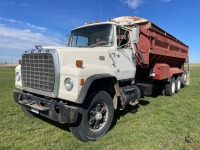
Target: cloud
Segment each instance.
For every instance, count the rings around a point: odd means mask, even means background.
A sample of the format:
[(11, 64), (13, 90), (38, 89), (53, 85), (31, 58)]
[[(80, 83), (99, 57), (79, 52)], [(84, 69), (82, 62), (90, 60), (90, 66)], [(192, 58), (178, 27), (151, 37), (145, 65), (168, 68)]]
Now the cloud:
[(22, 30), (13, 28), (9, 28), (4, 25), (0, 25), (0, 49), (27, 49), (32, 47), (37, 44), (45, 45), (56, 45), (61, 44), (61, 41), (52, 37), (47, 36), (41, 33), (35, 33), (30, 30)]
[(138, 8), (142, 3), (142, 0), (121, 0), (121, 1), (123, 4), (128, 6), (129, 8), (134, 9)]
[(63, 42), (57, 38), (46, 35), (41, 32), (34, 32), (30, 29), (32, 29), (32, 27), (29, 29), (19, 29), (11, 27), (7, 27), (6, 25), (2, 24), (0, 24), (0, 62), (4, 62), (6, 61), (11, 62), (11, 59), (15, 64), (19, 58), (20, 59), (22, 52), (29, 49), (34, 49), (34, 46), (37, 45), (47, 46), (56, 45), (64, 45), (64, 42)]
[(165, 3), (172, 1), (173, 0), (160, 0)]
[[(128, 6), (128, 7), (132, 9), (136, 9), (142, 5), (140, 4), (142, 4), (144, 3), (142, 2), (146, 0), (120, 0), (123, 4)], [(171, 0), (160, 0), (160, 1), (165, 3), (173, 1)], [(120, 8), (119, 6), (118, 9)]]
[(47, 30), (47, 28), (33, 25), (32, 24), (17, 20), (13, 19), (9, 19), (1, 17), (0, 16), (0, 21), (2, 21), (6, 23), (6, 24), (9, 23), (15, 23), (15, 27), (17, 25), (23, 28), (31, 28), (35, 30), (40, 30), (38, 31), (43, 32)]

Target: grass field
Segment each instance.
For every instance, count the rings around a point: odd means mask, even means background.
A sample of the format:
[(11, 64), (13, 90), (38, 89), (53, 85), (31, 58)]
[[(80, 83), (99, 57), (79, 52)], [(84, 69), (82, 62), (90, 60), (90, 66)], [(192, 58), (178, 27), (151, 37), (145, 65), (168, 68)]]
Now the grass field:
[[(200, 150), (200, 68), (191, 69), (191, 85), (184, 88), (177, 94), (171, 97), (164, 96), (146, 97), (140, 100), (140, 105), (134, 108), (130, 107), (123, 111), (116, 112), (114, 123), (110, 131), (100, 139), (94, 142), (82, 142), (76, 139), (69, 131), (67, 125), (61, 125), (46, 119), (32, 118), (25, 116), (18, 105), (13, 100), (12, 95), (12, 91), (14, 88), (14, 69), (0, 68), (0, 149), (11, 149), (15, 150), (22, 149), (28, 150), (29, 149), (39, 150), (64, 149), (98, 149), (121, 150), (131, 150), (150, 149), (155, 150), (159, 149), (164, 150), (188, 150), (186, 149)], [(192, 139), (192, 143), (185, 142), (185, 137), (188, 136)]]

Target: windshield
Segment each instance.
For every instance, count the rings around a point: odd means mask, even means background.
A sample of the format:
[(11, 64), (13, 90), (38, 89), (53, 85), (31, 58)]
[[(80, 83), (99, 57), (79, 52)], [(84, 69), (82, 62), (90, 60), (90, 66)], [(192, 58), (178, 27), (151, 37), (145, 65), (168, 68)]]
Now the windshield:
[(109, 46), (113, 45), (113, 26), (110, 24), (104, 24), (102, 25), (97, 25), (85, 27), (73, 30), (71, 33), (68, 44), (69, 47), (87, 47), (104, 46)]

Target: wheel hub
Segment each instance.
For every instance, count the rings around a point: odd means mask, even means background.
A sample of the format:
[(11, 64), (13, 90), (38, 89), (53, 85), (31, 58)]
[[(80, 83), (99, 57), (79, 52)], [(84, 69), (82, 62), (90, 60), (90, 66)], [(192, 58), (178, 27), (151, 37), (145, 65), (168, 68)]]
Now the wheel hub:
[(95, 131), (101, 130), (105, 125), (107, 120), (108, 114), (108, 109), (105, 103), (99, 102), (95, 104), (94, 104), (90, 111), (89, 112), (88, 120), (88, 124), (91, 129)]
[(95, 114), (95, 118), (96, 120), (100, 120), (104, 117), (103, 116), (101, 112), (97, 112), (96, 116)]

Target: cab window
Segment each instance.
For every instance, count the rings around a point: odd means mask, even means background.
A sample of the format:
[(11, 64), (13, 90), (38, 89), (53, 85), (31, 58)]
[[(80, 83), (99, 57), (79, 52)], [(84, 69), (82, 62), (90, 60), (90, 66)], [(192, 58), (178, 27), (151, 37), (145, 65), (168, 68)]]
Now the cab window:
[(129, 31), (121, 28), (122, 27), (117, 27), (117, 46), (119, 47), (126, 48), (130, 48), (130, 38)]

